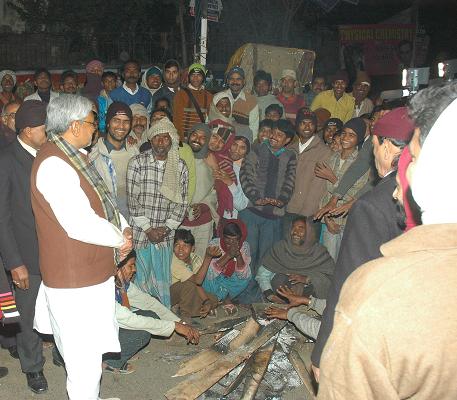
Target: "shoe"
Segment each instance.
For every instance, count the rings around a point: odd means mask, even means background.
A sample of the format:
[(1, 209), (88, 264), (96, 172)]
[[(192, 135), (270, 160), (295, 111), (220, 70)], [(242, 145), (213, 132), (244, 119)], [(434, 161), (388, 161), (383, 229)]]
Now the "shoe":
[(65, 369), (65, 363), (62, 357), (60, 357), (60, 354), (56, 355), (53, 352), (53, 364), (58, 367), (64, 367)]
[(19, 355), (17, 350), (17, 346), (15, 345), (14, 345), (10, 347), (9, 346), (8, 350), (11, 357), (15, 359), (19, 359)]
[(46, 392), (48, 389), (48, 384), (46, 379), (42, 371), (38, 372), (36, 372), (26, 373), (27, 380), (28, 386), (33, 393), (40, 394)]
[(0, 378), (2, 378), (8, 375), (8, 368), (4, 367), (0, 367)]

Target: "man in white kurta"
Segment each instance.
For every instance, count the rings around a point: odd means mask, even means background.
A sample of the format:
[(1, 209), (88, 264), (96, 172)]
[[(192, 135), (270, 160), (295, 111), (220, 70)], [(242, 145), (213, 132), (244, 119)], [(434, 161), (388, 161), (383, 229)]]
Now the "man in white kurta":
[[(95, 124), (90, 101), (80, 96), (63, 95), (52, 101), (48, 107), (47, 130), (51, 132), (50, 141), (43, 146), (33, 165), (31, 179), (31, 198), (36, 221), (40, 255), (40, 267), (43, 277), (43, 281), (36, 304), (35, 327), (39, 332), (53, 334), (58, 349), (64, 359), (67, 373), (67, 390), (70, 400), (98, 400), (102, 367), (102, 354), (108, 352), (119, 352), (118, 327), (115, 317), (114, 286), (114, 248), (120, 248), (120, 259), (131, 250), (131, 232), (124, 218), (120, 214), (120, 224), (116, 226), (107, 219), (106, 193), (100, 191), (97, 175), (87, 174), (87, 158), (82, 149), (90, 143)], [(114, 200), (109, 199), (112, 209), (117, 212)], [(78, 156), (80, 160), (75, 162), (68, 154)]]

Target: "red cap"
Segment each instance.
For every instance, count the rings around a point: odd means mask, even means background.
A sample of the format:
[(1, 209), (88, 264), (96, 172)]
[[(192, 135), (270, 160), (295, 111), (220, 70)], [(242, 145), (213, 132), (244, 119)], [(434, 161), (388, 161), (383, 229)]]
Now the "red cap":
[(373, 135), (400, 140), (406, 142), (410, 140), (415, 127), (413, 121), (409, 118), (407, 107), (401, 107), (393, 109), (378, 120), (373, 129)]

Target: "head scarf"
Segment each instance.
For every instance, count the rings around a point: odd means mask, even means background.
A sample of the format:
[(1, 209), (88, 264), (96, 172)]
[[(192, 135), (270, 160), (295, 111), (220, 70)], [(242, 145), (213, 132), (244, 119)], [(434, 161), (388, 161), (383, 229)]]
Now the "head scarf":
[(457, 113), (457, 99), (455, 99), (440, 115), (431, 129), (423, 145), (417, 161), (411, 183), (413, 198), (420, 207), (422, 212), (422, 220), (423, 224), (457, 223), (457, 209), (455, 205), (455, 149), (457, 145), (457, 137), (455, 133), (455, 117)]
[(99, 75), (93, 73), (87, 72), (86, 75), (86, 83), (81, 92), (82, 95), (92, 101), (92, 102), (97, 103), (97, 99), (103, 89), (101, 78)]
[[(235, 133), (232, 127), (220, 120), (210, 121), (209, 127), (212, 128), (212, 133), (220, 136), (224, 142), (224, 146), (220, 151), (212, 153), (215, 157), (220, 169), (229, 174), (233, 182), (237, 183), (236, 175), (233, 169), (233, 162), (229, 155), (229, 151), (235, 139)], [(233, 196), (227, 185), (218, 179), (215, 182), (215, 186), (218, 202), (218, 206), (217, 211), (219, 216), (223, 216), (225, 211), (232, 213), (234, 208), (233, 203)]]
[(412, 160), (412, 157), (409, 150), (409, 148), (407, 145), (403, 150), (399, 159), (397, 173), (401, 184), (402, 192), (403, 207), (405, 211), (406, 217), (406, 226), (405, 231), (407, 231), (418, 225), (415, 218), (415, 215), (412, 210), (411, 205), (410, 190), (410, 186), (406, 174), (407, 169)]
[(208, 153), (208, 143), (211, 136), (211, 132), (210, 127), (206, 124), (202, 123), (198, 123), (193, 126), (189, 134), (187, 142), (188, 144), (190, 139), (191, 134), (197, 130), (202, 130), (205, 134), (206, 142), (199, 152), (193, 152), (195, 159), (205, 159)]
[(16, 113), (15, 121), (16, 131), (19, 132), (23, 129), (27, 127), (31, 128), (40, 126), (45, 125), (46, 121), (46, 110), (47, 104), (44, 103), (38, 100), (28, 100), (21, 104)]
[(284, 239), (274, 244), (270, 251), (265, 255), (262, 261), (262, 265), (271, 272), (283, 274), (298, 274), (308, 276), (311, 280), (317, 297), (325, 298), (326, 290), (328, 290), (329, 278), (333, 273), (335, 265), (333, 260), (324, 246), (318, 243), (312, 225), (312, 217), (307, 218), (305, 242), (301, 246), (293, 245), (289, 231)]
[(161, 69), (157, 66), (153, 66), (148, 69), (145, 72), (142, 77), (141, 84), (141, 86), (148, 90), (151, 94), (152, 95), (154, 95), (162, 86), (162, 82), (158, 89), (152, 89), (148, 86), (147, 82), (147, 78), (152, 75), (159, 75), (162, 81), (163, 78), (161, 77), (163, 77)]
[(146, 108), (141, 104), (137, 103), (133, 103), (135, 104), (131, 104), (130, 107), (132, 114), (132, 118), (136, 115), (142, 116), (147, 118), (147, 129), (149, 129), (149, 115)]
[(104, 65), (101, 61), (94, 59), (86, 64), (86, 73), (93, 73), (94, 69), (94, 68), (98, 67), (102, 69), (102, 70), (104, 69)]
[(169, 133), (172, 144), (167, 156), (165, 170), (161, 187), (161, 194), (172, 202), (180, 204), (186, 202), (186, 199), (182, 198), (180, 183), (179, 158), (180, 159), (178, 150), (179, 146), (179, 136), (175, 127), (169, 119), (165, 117), (153, 123), (147, 133), (148, 140), (150, 140), (157, 135), (165, 133)]
[(2, 70), (0, 73), (0, 92), (4, 91), (3, 90), (2, 86), (1, 88), (1, 83), (3, 79), (6, 75), (10, 75), (12, 77), (14, 85), (12, 86), (15, 86), (17, 81), (15, 72), (11, 70)]
[[(243, 221), (236, 219), (222, 219), (218, 227), (217, 232), (220, 239), (220, 245), (225, 254), (229, 250), (225, 242), (223, 232), (224, 228), (229, 224), (236, 224), (240, 228), (241, 232), (241, 237), (239, 241), (239, 247), (241, 248), (247, 237), (247, 228)], [(217, 262), (214, 268), (221, 274), (228, 277), (232, 276), (235, 271), (236, 265), (237, 265), (236, 261), (232, 259), (223, 267), (218, 267)]]
[(357, 145), (360, 147), (364, 140), (367, 127), (366, 123), (365, 122), (362, 118), (352, 118), (344, 124), (343, 129), (348, 128), (352, 130), (356, 133), (357, 137)]
[(233, 117), (232, 116), (232, 112), (231, 112), (229, 117), (224, 116), (217, 108), (216, 106), (219, 101), (224, 98), (226, 98), (229, 100), (231, 107), (231, 111), (233, 108), (233, 104), (230, 98), (227, 94), (223, 92), (218, 92), (220, 93), (215, 94), (211, 103), (208, 117), (209, 121), (220, 120), (231, 125), (233, 125), (234, 121), (235, 121)]
[(113, 102), (109, 107), (106, 113), (106, 125), (108, 125), (112, 118), (113, 118), (117, 115), (125, 115), (129, 117), (130, 121), (132, 121), (133, 116), (131, 108), (126, 104), (122, 102)]

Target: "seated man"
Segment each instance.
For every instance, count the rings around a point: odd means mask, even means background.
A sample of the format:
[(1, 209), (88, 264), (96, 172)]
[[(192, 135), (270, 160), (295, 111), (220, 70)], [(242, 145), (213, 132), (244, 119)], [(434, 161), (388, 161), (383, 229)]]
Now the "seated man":
[(119, 339), (121, 347), (120, 358), (104, 359), (104, 370), (108, 372), (117, 372), (127, 374), (135, 371), (127, 361), (147, 345), (152, 335), (166, 337), (171, 336), (174, 331), (187, 339), (188, 343), (199, 344), (199, 333), (195, 328), (181, 322), (179, 318), (156, 299), (137, 288), (131, 280), (136, 271), (135, 264), (137, 254), (133, 250), (119, 266), (116, 276), (116, 318), (119, 325)]
[(293, 286), (297, 295), (312, 295), (322, 299), (326, 298), (333, 274), (335, 265), (333, 260), (324, 246), (318, 243), (310, 224), (311, 220), (304, 217), (297, 217), (292, 223), (289, 235), (284, 239), (276, 243), (266, 254), (256, 275), (256, 279), (266, 299), (275, 302), (283, 302), (275, 293), (277, 288), (284, 285)]
[(201, 286), (208, 270), (209, 265), (214, 257), (220, 257), (222, 253), (217, 246), (210, 246), (206, 249), (206, 253), (204, 259), (195, 253), (195, 239), (190, 230), (182, 229), (178, 229), (175, 234), (171, 266), (172, 284), (170, 288), (171, 304), (178, 311), (182, 317), (198, 317), (205, 318), (218, 304), (218, 299), (213, 295), (206, 292)]

